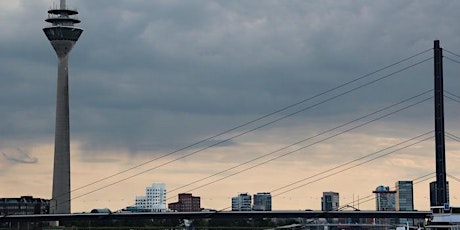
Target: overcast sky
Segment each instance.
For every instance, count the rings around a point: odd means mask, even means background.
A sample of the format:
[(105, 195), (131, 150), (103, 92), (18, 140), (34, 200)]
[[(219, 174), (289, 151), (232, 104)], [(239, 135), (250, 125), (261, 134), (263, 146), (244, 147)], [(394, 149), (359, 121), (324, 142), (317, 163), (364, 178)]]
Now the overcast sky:
[[(176, 201), (177, 193), (189, 192), (202, 197), (202, 207), (220, 209), (230, 207), (231, 197), (243, 192), (273, 192), (273, 209), (319, 209), (322, 191), (339, 191), (341, 204), (352, 203), (356, 206), (379, 185), (392, 186), (399, 180), (414, 180), (415, 208), (421, 210), (429, 207), (428, 183), (435, 179), (423, 176), (434, 172), (433, 105), (433, 65), (432, 54), (433, 40), (439, 39), (444, 50), (444, 82), (449, 98), (445, 98), (446, 122), (446, 152), (452, 204), (460, 205), (460, 168), (460, 127), (458, 120), (460, 113), (460, 63), (460, 28), (459, 1), (290, 1), (258, 0), (253, 1), (137, 0), (68, 0), (68, 6), (79, 10), (83, 34), (71, 53), (69, 71), (70, 81), (72, 180), (72, 212), (106, 207), (116, 210), (133, 204), (135, 196), (143, 195), (145, 187), (156, 182), (166, 183), (169, 202)], [(54, 2), (49, 0), (2, 0), (0, 4), (0, 150), (0, 197), (17, 197), (23, 195), (51, 198), (57, 58), (42, 30), (47, 13)], [(82, 186), (146, 162), (150, 163), (87, 187)], [(417, 54), (421, 54), (375, 74), (365, 75)], [(388, 155), (342, 172), (337, 172), (386, 153)], [(359, 204), (361, 209), (375, 209), (375, 200)], [(244, 127), (238, 127), (291, 105), (288, 109), (256, 121)], [(332, 168), (374, 153), (374, 155), (337, 169)], [(429, 133), (389, 150), (379, 151), (426, 133)], [(206, 140), (185, 150), (174, 152), (202, 140)], [(220, 175), (187, 185), (223, 171)], [(234, 128), (231, 132), (212, 138), (208, 138)], [(371, 113), (355, 123), (347, 123)], [(322, 95), (296, 105), (318, 94)], [(303, 179), (292, 187), (284, 187)]]

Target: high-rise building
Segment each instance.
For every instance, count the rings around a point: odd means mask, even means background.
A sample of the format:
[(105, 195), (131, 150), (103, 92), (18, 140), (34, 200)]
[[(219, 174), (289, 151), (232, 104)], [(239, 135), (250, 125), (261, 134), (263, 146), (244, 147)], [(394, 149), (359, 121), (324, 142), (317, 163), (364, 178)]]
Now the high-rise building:
[(242, 193), (235, 197), (232, 197), (232, 211), (251, 211), (251, 206), (252, 202), (251, 195), (247, 193)]
[(262, 192), (264, 193), (258, 193), (253, 195), (253, 210), (256, 211), (271, 211), (272, 209), (272, 199), (271, 194), (267, 192)]
[[(396, 211), (413, 211), (414, 209), (413, 192), (413, 182), (411, 181), (398, 181), (395, 185), (396, 192), (395, 203), (395, 207)], [(408, 224), (413, 225), (414, 221), (411, 219), (404, 218), (400, 218), (397, 220), (399, 224)]]
[(55, 139), (54, 162), (52, 197), (50, 204), (50, 213), (71, 213), (70, 196), (70, 145), (69, 112), (69, 100), (68, 61), (70, 52), (84, 30), (73, 26), (81, 21), (75, 17), (79, 12), (66, 8), (66, 0), (60, 0), (60, 7), (48, 11), (48, 17), (45, 21), (52, 25), (44, 28), (43, 30), (55, 51), (58, 58), (57, 92), (56, 109)]
[(155, 183), (150, 186), (146, 188), (146, 195), (144, 196), (137, 196), (135, 200), (135, 207), (142, 210), (148, 210), (151, 212), (163, 212), (167, 210), (166, 207), (166, 187), (164, 183)]
[(391, 191), (389, 187), (381, 185), (377, 187), (377, 188), (372, 192), (376, 194), (376, 211), (395, 211), (395, 195), (396, 191)]
[(330, 191), (332, 192), (323, 192), (323, 195), (321, 199), (321, 205), (322, 211), (337, 211), (339, 207), (339, 193)]
[(396, 190), (395, 205), (395, 210), (398, 211), (413, 211), (414, 209), (413, 188), (413, 182), (411, 181), (398, 181), (395, 186)]
[(178, 194), (178, 202), (170, 203), (168, 204), (168, 208), (175, 211), (182, 212), (197, 212), (201, 211), (200, 201), (200, 197), (194, 196), (193, 197), (191, 193), (182, 193)]
[[(437, 203), (437, 181), (434, 181), (430, 183), (430, 206), (438, 206)], [(451, 202), (449, 200), (449, 183), (450, 182), (446, 181), (446, 185), (447, 203)]]

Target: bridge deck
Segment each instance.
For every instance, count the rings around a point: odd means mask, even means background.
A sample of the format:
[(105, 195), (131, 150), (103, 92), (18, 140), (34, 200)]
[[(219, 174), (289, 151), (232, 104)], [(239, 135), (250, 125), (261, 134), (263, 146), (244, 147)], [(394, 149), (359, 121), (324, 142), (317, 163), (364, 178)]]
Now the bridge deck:
[(0, 222), (12, 222), (35, 221), (52, 221), (75, 220), (93, 220), (126, 219), (197, 219), (220, 218), (299, 218), (406, 218), (423, 219), (431, 217), (431, 211), (327, 211), (246, 211), (236, 212), (228, 211), (222, 212), (216, 211), (214, 212), (160, 212), (130, 213), (92, 213), (70, 214), (46, 214), (34, 215), (13, 215), (0, 217)]

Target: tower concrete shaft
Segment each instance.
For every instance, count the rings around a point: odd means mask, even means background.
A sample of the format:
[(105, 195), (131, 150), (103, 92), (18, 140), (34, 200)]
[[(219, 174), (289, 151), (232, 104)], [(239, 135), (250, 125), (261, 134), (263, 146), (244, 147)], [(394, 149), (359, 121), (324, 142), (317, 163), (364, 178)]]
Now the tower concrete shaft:
[(52, 23), (52, 26), (43, 28), (46, 35), (57, 55), (58, 59), (57, 90), (56, 99), (55, 149), (54, 156), (53, 183), (52, 196), (50, 207), (50, 213), (70, 213), (71, 209), (70, 200), (71, 202), (70, 183), (70, 140), (69, 95), (68, 66), (68, 61), (70, 52), (83, 31), (82, 29), (74, 27), (74, 24), (81, 22), (74, 16), (79, 13), (74, 10), (70, 10), (66, 9), (65, 0), (61, 0), (60, 9), (52, 9), (48, 11), (49, 15), (45, 21)]

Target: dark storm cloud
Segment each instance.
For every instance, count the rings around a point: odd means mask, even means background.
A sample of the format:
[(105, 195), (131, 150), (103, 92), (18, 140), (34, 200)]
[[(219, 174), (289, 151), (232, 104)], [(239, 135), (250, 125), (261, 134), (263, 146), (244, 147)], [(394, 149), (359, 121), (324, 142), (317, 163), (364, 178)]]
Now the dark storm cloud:
[[(68, 5), (79, 9), (82, 22), (79, 26), (85, 30), (71, 54), (70, 63), (71, 122), (72, 138), (83, 141), (84, 149), (125, 149), (130, 152), (149, 150), (167, 150), (179, 148), (311, 96), (431, 47), (433, 39), (440, 39), (444, 47), (460, 51), (457, 2), (405, 1), (374, 1), (370, 2), (332, 1), (307, 2), (303, 1), (121, 1), (109, 0), (85, 1), (69, 0)], [(1, 135), (8, 139), (53, 137), (56, 56), (41, 31), (49, 1), (21, 1), (20, 12), (8, 13), (0, 19), (6, 22), (10, 33), (0, 35), (1, 61), (0, 109), (4, 117), (0, 123)], [(321, 106), (314, 110), (299, 114), (299, 122), (307, 118), (317, 123), (346, 121), (359, 111), (370, 112), (418, 93), (431, 87), (431, 62), (422, 65)], [(407, 113), (405, 117), (420, 116), (422, 120), (431, 114)], [(452, 85), (458, 85), (458, 80), (452, 80)]]

